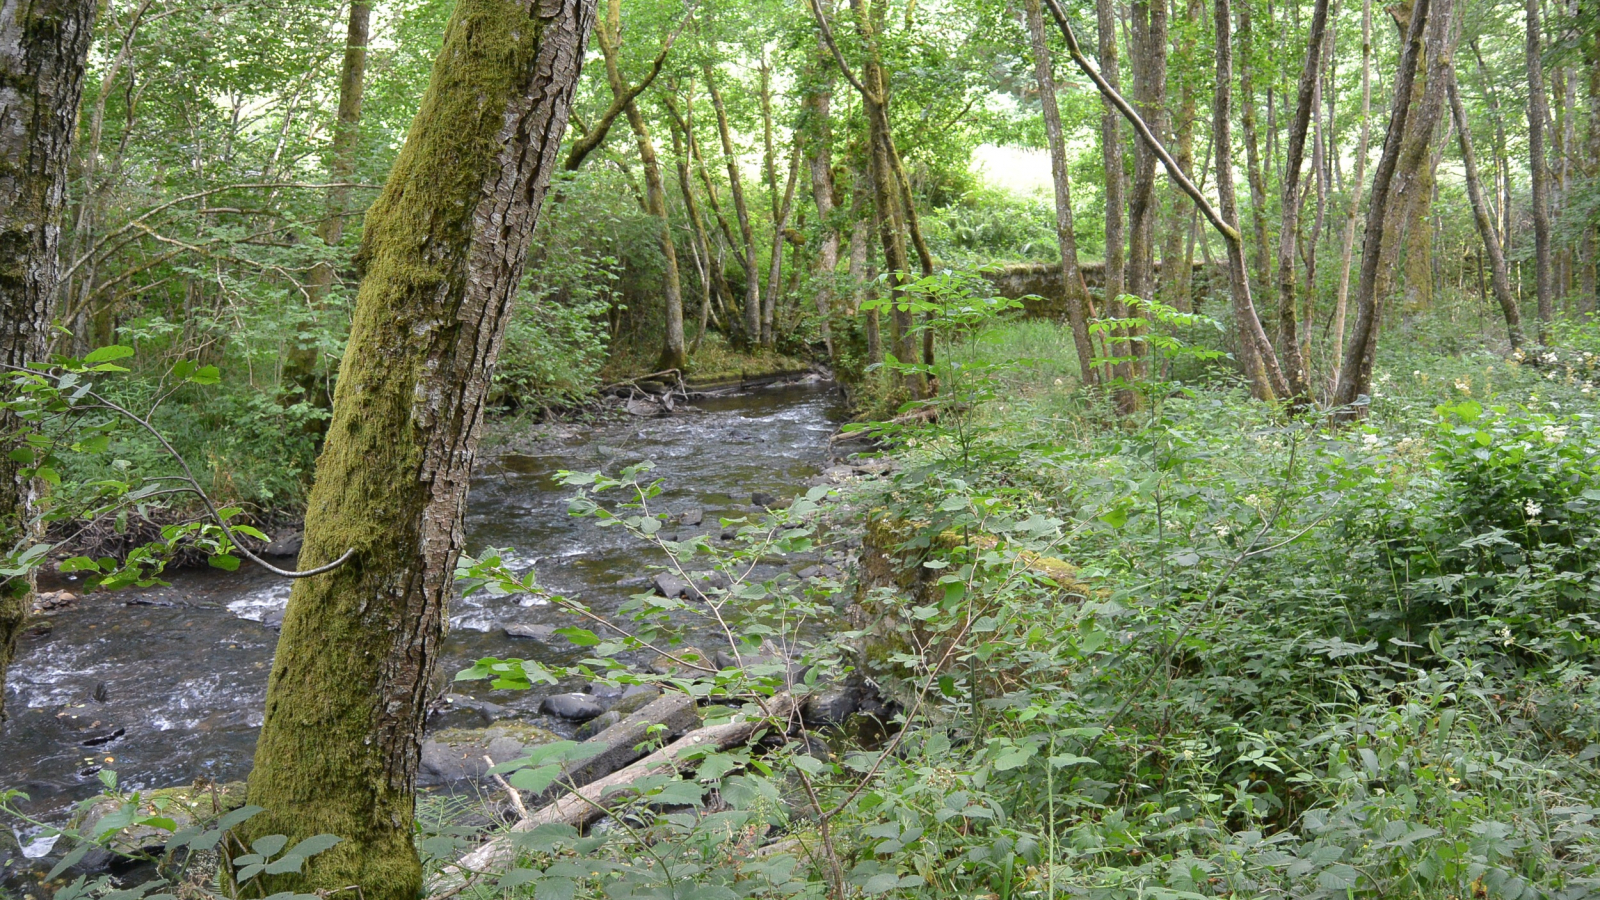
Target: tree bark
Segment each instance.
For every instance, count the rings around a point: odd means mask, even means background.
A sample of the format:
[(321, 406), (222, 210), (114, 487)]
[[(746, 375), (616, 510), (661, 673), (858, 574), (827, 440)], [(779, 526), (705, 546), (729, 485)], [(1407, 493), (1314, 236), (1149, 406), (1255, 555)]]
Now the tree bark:
[[(1171, 184), (1167, 201), (1168, 218), (1161, 255), (1164, 302), (1180, 311), (1189, 312), (1193, 307), (1191, 220), (1194, 216), (1179, 185)], [(1187, 23), (1198, 23), (1204, 15), (1204, 0), (1187, 0), (1184, 12), (1187, 24), (1178, 29), (1172, 56), (1187, 68), (1179, 80), (1179, 101), (1173, 123), (1174, 157), (1184, 171), (1193, 171), (1197, 96), (1195, 79), (1187, 69), (1196, 52), (1195, 31)]]
[(837, 362), (838, 354), (831, 328), (835, 291), (835, 271), (839, 262), (840, 238), (838, 224), (835, 220), (835, 185), (832, 167), (832, 147), (831, 111), (834, 83), (829, 52), (820, 33), (804, 103), (807, 113), (804, 124), (809, 130), (807, 164), (818, 221), (818, 250), (815, 264), (817, 277), (815, 299), (819, 320), (819, 332), (831, 362)]
[(693, 247), (701, 283), (701, 307), (699, 312), (697, 333), (689, 353), (697, 352), (706, 329), (714, 293), (720, 296), (728, 294), (721, 270), (712, 251), (712, 241), (692, 188), (688, 150), (682, 126), (690, 123), (680, 119), (670, 99), (666, 102), (669, 110), (669, 125), (672, 129), (675, 159), (680, 189), (692, 230)]
[(1253, 245), (1257, 278), (1262, 285), (1270, 283), (1270, 254), (1266, 215), (1266, 189), (1260, 152), (1253, 74), (1254, 59), (1253, 30), (1250, 2), (1243, 2), (1239, 8), (1239, 72), (1241, 123), (1246, 152), (1246, 173), (1251, 202)]
[(782, 267), (786, 230), (793, 209), (799, 168), (803, 147), (801, 136), (796, 134), (783, 194), (773, 222), (773, 235), (768, 273), (767, 291), (763, 303), (762, 329), (763, 345), (769, 349), (774, 348), (776, 342), (775, 327), (776, 311), (782, 284)]
[(1470, 127), (1460, 96), (1456, 80), (1452, 75), (1448, 85), (1449, 98), (1462, 157), (1468, 193), (1478, 231), (1483, 244), (1483, 254), (1489, 259), (1490, 282), (1507, 324), (1509, 340), (1513, 347), (1520, 347), (1523, 340), (1520, 310), (1511, 291), (1506, 261), (1484, 195), (1471, 138)]
[(459, 0), (447, 26), (427, 91), (381, 197), (369, 212), (359, 261), (365, 269), (335, 396), (333, 417), (310, 497), (301, 560), (315, 565), (355, 550), (346, 566), (294, 584), (269, 679), (265, 716), (249, 781), (249, 801), (267, 809), (248, 823), (247, 838), (283, 833), (293, 840), (324, 832), (344, 841), (309, 862), (305, 876), (276, 876), (272, 889), (341, 891), (357, 885), (364, 900), (414, 900), (421, 887), (421, 868), (413, 843), (414, 790), (427, 705), (463, 538), (462, 518), (490, 380), (550, 173), (554, 168), (595, 5), (585, 0)]
[(620, 0), (608, 0), (606, 18), (595, 30), (595, 39), (602, 51), (607, 80), (615, 101), (623, 101), (624, 113), (634, 135), (645, 179), (645, 207), (647, 214), (657, 219), (658, 243), (664, 262), (663, 293), (664, 312), (662, 349), (655, 366), (655, 371), (686, 368), (688, 361), (685, 337), (680, 266), (666, 201), (666, 194), (658, 157), (646, 123), (634, 97), (621, 72), (618, 58), (621, 36)]
[(1047, 41), (1041, 0), (1025, 0), (1023, 13), (1034, 59), (1035, 78), (1038, 85), (1051, 161), (1051, 170), (1054, 193), (1056, 233), (1061, 256), (1062, 273), (1069, 325), (1079, 360), (1080, 376), (1085, 387), (1098, 384), (1097, 371), (1093, 364), (1095, 355), (1088, 329), (1088, 295), (1079, 266), (1073, 221), (1065, 142), (1057, 99), (1052, 57)]
[[(1126, 185), (1118, 109), (1106, 98), (1101, 119), (1101, 145), (1104, 174), (1104, 252), (1103, 303), (1105, 314), (1113, 319), (1126, 319), (1128, 312), (1121, 298), (1126, 292), (1126, 231), (1125, 227)], [(1112, 90), (1120, 93), (1120, 72), (1116, 32), (1117, 16), (1113, 0), (1096, 0), (1097, 26), (1097, 51), (1100, 73)], [(1113, 357), (1131, 357), (1126, 340), (1117, 342), (1107, 349)], [(1126, 380), (1132, 376), (1132, 367), (1126, 362), (1112, 367), (1113, 376)]]
[(1230, 0), (1214, 0), (1214, 24), (1216, 31), (1216, 83), (1213, 115), (1217, 184), (1221, 217), (1232, 229), (1232, 235), (1225, 233), (1234, 310), (1242, 364), (1255, 397), (1268, 401), (1288, 396), (1289, 388), (1252, 302), (1233, 173), (1230, 100), (1232, 79), (1231, 18)]
[[(46, 358), (59, 275), (60, 218), (65, 198), (71, 152), (84, 87), (86, 63), (99, 4), (93, 0), (20, 0), (0, 3), (0, 363), (17, 368)], [(0, 453), (0, 540), (10, 549), (27, 540), (36, 492), (32, 479), (21, 477), (19, 463)], [(5, 681), (20, 632), (32, 608), (33, 577), (12, 576), (0, 584), (0, 722), (5, 721)], [(8, 414), (0, 415), (0, 428), (10, 434), (18, 424)]]
[(1357, 402), (1370, 396), (1372, 371), (1384, 305), (1390, 291), (1411, 198), (1408, 193), (1417, 189), (1419, 171), (1426, 161), (1443, 91), (1421, 92), (1421, 103), (1412, 109), (1413, 87), (1424, 55), (1429, 61), (1429, 67), (1440, 71), (1439, 80), (1423, 75), (1442, 87), (1443, 71), (1450, 65), (1449, 54), (1444, 51), (1453, 12), (1453, 0), (1415, 0), (1402, 52), (1388, 131), (1373, 184), (1363, 244), (1362, 265), (1357, 290), (1357, 317), (1334, 393), (1334, 405), (1344, 408), (1341, 418), (1364, 417), (1368, 404)]
[(1339, 279), (1331, 328), (1334, 363), (1330, 382), (1336, 385), (1340, 376), (1347, 319), (1348, 293), (1361, 196), (1364, 185), (1370, 142), (1371, 103), (1372, 91), (1371, 77), (1372, 31), (1371, 0), (1363, 0), (1362, 29), (1362, 105), (1361, 128), (1357, 151), (1343, 238)]
[(1291, 123), (1282, 180), (1280, 240), (1277, 261), (1279, 356), (1291, 392), (1297, 403), (1309, 400), (1307, 362), (1301, 348), (1296, 319), (1296, 257), (1302, 196), (1300, 189), (1300, 176), (1310, 119), (1315, 108), (1322, 59), (1321, 55), (1327, 28), (1329, 0), (1316, 0), (1310, 26), (1304, 63), (1298, 84), (1295, 116)]
[[(1133, 0), (1131, 5), (1132, 31), (1131, 55), (1135, 106), (1153, 133), (1160, 139), (1166, 132), (1167, 39), (1168, 33), (1166, 0)], [(1159, 213), (1154, 192), (1158, 160), (1152, 147), (1136, 139), (1133, 188), (1129, 201), (1129, 246), (1127, 280), (1129, 293), (1147, 301), (1155, 295), (1155, 226)], [(1134, 344), (1135, 355), (1142, 355), (1143, 342)]]
[(1541, 46), (1540, 0), (1526, 0), (1526, 65), (1529, 95), (1528, 108), (1532, 214), (1535, 244), (1535, 280), (1540, 344), (1548, 343), (1554, 314), (1554, 295), (1548, 162), (1546, 156), (1544, 129), (1549, 114), (1544, 85)]
[(756, 264), (757, 248), (726, 110), (709, 61), (703, 61), (702, 71), (712, 100), (727, 171), (744, 251), (744, 265), (746, 280), (743, 319), (746, 343), (753, 348), (761, 342), (761, 303), (759, 273)]

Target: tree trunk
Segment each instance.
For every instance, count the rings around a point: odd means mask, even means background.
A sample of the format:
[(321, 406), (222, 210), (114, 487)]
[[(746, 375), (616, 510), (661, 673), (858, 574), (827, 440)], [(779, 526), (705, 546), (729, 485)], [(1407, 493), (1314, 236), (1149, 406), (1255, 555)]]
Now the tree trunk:
[(1513, 347), (1521, 346), (1523, 339), (1520, 310), (1511, 291), (1506, 263), (1484, 195), (1471, 138), (1470, 127), (1460, 96), (1456, 80), (1452, 75), (1448, 85), (1449, 97), (1463, 162), (1468, 193), (1478, 231), (1483, 244), (1483, 254), (1489, 261), (1491, 287), (1505, 317), (1510, 342)]
[(1302, 353), (1296, 319), (1296, 256), (1301, 206), (1300, 175), (1311, 117), (1316, 106), (1317, 88), (1321, 72), (1322, 52), (1327, 28), (1329, 0), (1316, 0), (1313, 12), (1304, 64), (1298, 84), (1295, 115), (1291, 123), (1282, 180), (1280, 238), (1277, 262), (1279, 358), (1295, 402), (1302, 403), (1309, 400), (1307, 361)]
[[(1193, 309), (1192, 260), (1191, 241), (1193, 212), (1180, 187), (1173, 183), (1168, 192), (1167, 205), (1168, 217), (1161, 254), (1162, 266), (1161, 278), (1165, 303), (1186, 313)], [(1173, 125), (1173, 141), (1176, 161), (1184, 171), (1193, 171), (1197, 94), (1195, 80), (1186, 70), (1180, 80), (1178, 106)], [(1178, 29), (1172, 55), (1186, 67), (1196, 54), (1195, 30), (1188, 27)], [(1203, 0), (1186, 0), (1185, 16), (1187, 22), (1199, 22), (1204, 14)]]
[(1232, 235), (1225, 234), (1231, 288), (1242, 366), (1252, 386), (1252, 394), (1261, 400), (1273, 400), (1287, 395), (1289, 389), (1252, 302), (1233, 173), (1230, 99), (1232, 78), (1231, 17), (1230, 0), (1215, 0), (1214, 6), (1216, 83), (1213, 116), (1217, 185), (1221, 217), (1232, 230)]
[(715, 82), (710, 62), (702, 63), (702, 70), (713, 104), (730, 184), (730, 188), (742, 239), (746, 285), (743, 320), (745, 331), (745, 341), (751, 348), (759, 344), (761, 336), (761, 304), (759, 274), (756, 264), (757, 248), (725, 106)]
[[(1134, 83), (1134, 102), (1143, 119), (1158, 138), (1166, 133), (1167, 27), (1167, 0), (1132, 0), (1132, 44), (1130, 58)], [(1135, 140), (1135, 166), (1132, 192), (1129, 199), (1129, 246), (1127, 280), (1129, 293), (1147, 301), (1155, 295), (1155, 224), (1159, 214), (1155, 194), (1157, 159), (1154, 150), (1143, 141)], [(1135, 343), (1136, 354), (1143, 349), (1143, 342)]]
[(689, 353), (697, 352), (704, 335), (709, 317), (713, 294), (727, 294), (721, 270), (712, 252), (712, 241), (705, 224), (692, 188), (688, 150), (677, 112), (669, 100), (669, 125), (672, 129), (675, 161), (680, 189), (692, 230), (693, 247), (701, 282), (701, 307), (699, 312), (697, 333)]
[(1266, 221), (1266, 189), (1261, 158), (1253, 83), (1253, 32), (1250, 2), (1242, 2), (1239, 11), (1239, 46), (1240, 60), (1239, 71), (1241, 122), (1246, 151), (1246, 173), (1251, 199), (1253, 245), (1257, 278), (1263, 286), (1271, 281), (1269, 269), (1271, 259)]
[(1554, 315), (1549, 178), (1544, 136), (1545, 121), (1548, 116), (1548, 103), (1545, 93), (1541, 55), (1540, 0), (1526, 0), (1526, 64), (1529, 94), (1528, 107), (1532, 214), (1535, 244), (1535, 278), (1540, 344), (1546, 344), (1550, 338), (1550, 328)]
[[(1357, 316), (1334, 395), (1334, 405), (1344, 407), (1343, 417), (1365, 416), (1367, 407), (1357, 401), (1370, 396), (1372, 367), (1375, 359), (1383, 309), (1391, 289), (1413, 193), (1422, 187), (1421, 171), (1431, 161), (1430, 144), (1439, 115), (1450, 65), (1449, 40), (1453, 16), (1453, 0), (1430, 0), (1414, 0), (1400, 63), (1388, 133), (1374, 180), (1364, 240), (1361, 273), (1357, 291)], [(1423, 58), (1429, 62), (1424, 78), (1436, 89), (1412, 92)]]
[(684, 369), (688, 362), (684, 325), (680, 266), (666, 201), (666, 194), (658, 157), (645, 120), (630, 92), (630, 87), (623, 78), (618, 60), (621, 22), (620, 0), (609, 0), (605, 20), (596, 29), (595, 38), (602, 51), (607, 80), (614, 99), (623, 102), (624, 113), (634, 135), (645, 179), (645, 212), (657, 219), (658, 243), (664, 262), (663, 296), (664, 308), (662, 349), (654, 370)]
[[(65, 197), (71, 151), (84, 86), (86, 61), (99, 4), (93, 0), (35, 0), (29, 3), (0, 1), (0, 363), (17, 368), (46, 358), (59, 275), (60, 217)], [(36, 488), (32, 480), (19, 476), (20, 464), (0, 453), (0, 539), (8, 549), (26, 540)], [(0, 586), (0, 722), (5, 721), (5, 680), (20, 631), (32, 608), (33, 577), (12, 576)], [(0, 428), (11, 434), (17, 423), (7, 414), (0, 417)]]
[(809, 129), (807, 164), (818, 221), (818, 250), (815, 264), (817, 277), (815, 299), (819, 320), (819, 332), (831, 362), (837, 363), (838, 355), (831, 328), (835, 293), (836, 269), (839, 262), (840, 238), (838, 224), (835, 220), (836, 189), (832, 167), (832, 148), (831, 111), (834, 83), (829, 52), (823, 39), (819, 34), (808, 92), (803, 99), (808, 113), (804, 123)]
[[(337, 119), (328, 159), (329, 181), (335, 185), (328, 190), (324, 220), (316, 230), (325, 247), (335, 250), (341, 246), (351, 190), (346, 186), (356, 173), (371, 6), (370, 0), (353, 0), (349, 11), (346, 46), (342, 61)], [(316, 372), (320, 355), (316, 343), (320, 329), (316, 318), (333, 287), (337, 273), (333, 262), (321, 262), (311, 269), (307, 291), (308, 316), (297, 329), (295, 343), (285, 355), (283, 378), (299, 397), (325, 410), (331, 405), (327, 377)], [(318, 429), (326, 425), (326, 420), (316, 420)]]
[[(871, 276), (869, 271), (870, 233), (877, 229), (875, 202), (871, 205), (872, 213), (867, 212), (870, 197), (875, 195), (869, 171), (858, 170), (854, 180), (849, 255), (847, 271), (851, 286), (850, 312), (852, 316), (858, 313)], [(883, 362), (880, 322), (877, 309), (867, 310), (862, 324), (865, 339), (868, 365), (877, 365)]]
[[(1106, 315), (1114, 319), (1126, 318), (1128, 312), (1120, 297), (1126, 293), (1125, 268), (1126, 239), (1124, 217), (1126, 198), (1122, 143), (1120, 137), (1119, 112), (1109, 100), (1104, 100), (1101, 122), (1102, 161), (1104, 170), (1104, 207), (1105, 229), (1103, 300)], [(1097, 24), (1097, 51), (1100, 73), (1113, 90), (1120, 91), (1120, 77), (1116, 31), (1117, 17), (1113, 0), (1096, 0)], [(1126, 379), (1131, 375), (1131, 368), (1125, 363), (1113, 368), (1114, 375)], [(1129, 356), (1125, 343), (1109, 348), (1112, 356)]]
[[(1592, 38), (1585, 45), (1585, 62), (1588, 74), (1586, 103), (1588, 111), (1585, 137), (1587, 168), (1585, 175), (1593, 185), (1600, 177), (1600, 41)], [(1600, 249), (1600, 225), (1592, 220), (1584, 231), (1580, 283), (1579, 314), (1587, 318), (1600, 312)]]
[(777, 182), (771, 98), (771, 70), (765, 51), (760, 56), (759, 70), (760, 80), (760, 101), (763, 129), (763, 170), (766, 183), (774, 235), (768, 269), (768, 294), (763, 298), (760, 341), (763, 347), (770, 349), (775, 346), (774, 324), (776, 304), (776, 292), (781, 282), (782, 242), (781, 205)]
[(426, 92), (381, 197), (368, 213), (360, 258), (364, 272), (336, 392), (333, 416), (310, 498), (301, 561), (314, 566), (356, 551), (342, 568), (294, 584), (269, 679), (265, 716), (249, 781), (249, 800), (267, 810), (248, 823), (249, 836), (335, 834), (344, 841), (309, 862), (306, 876), (277, 876), (273, 889), (341, 891), (357, 885), (364, 900), (414, 900), (421, 887), (421, 868), (413, 843), (414, 790), (424, 721), (463, 537), (462, 516), (490, 380), (539, 210), (558, 151), (595, 7), (587, 0), (458, 0)]
[(1062, 260), (1062, 273), (1069, 325), (1078, 357), (1083, 386), (1095, 386), (1098, 382), (1093, 361), (1095, 355), (1088, 330), (1088, 295), (1079, 267), (1073, 221), (1065, 142), (1057, 101), (1052, 56), (1047, 42), (1041, 0), (1024, 0), (1024, 16), (1033, 54), (1035, 75), (1039, 91), (1050, 154), (1056, 216), (1056, 232)]
[(763, 346), (771, 349), (775, 347), (775, 325), (777, 304), (781, 290), (781, 279), (784, 250), (785, 234), (794, 203), (799, 166), (803, 147), (800, 135), (796, 134), (783, 194), (773, 222), (773, 235), (766, 295), (764, 299), (762, 323)]
[(1348, 293), (1360, 203), (1369, 152), (1372, 89), (1371, 80), (1372, 33), (1371, 0), (1364, 0), (1362, 19), (1362, 103), (1361, 130), (1357, 151), (1343, 238), (1339, 278), (1335, 308), (1331, 325), (1331, 345), (1334, 364), (1330, 381), (1336, 385), (1340, 376), (1346, 326)]

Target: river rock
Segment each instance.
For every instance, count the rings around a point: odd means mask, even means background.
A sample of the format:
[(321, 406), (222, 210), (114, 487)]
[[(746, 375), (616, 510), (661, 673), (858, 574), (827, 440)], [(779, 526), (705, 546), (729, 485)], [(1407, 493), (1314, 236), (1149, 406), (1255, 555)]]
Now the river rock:
[(281, 630), (286, 613), (286, 606), (267, 610), (263, 615), (262, 624), (266, 627), (276, 631)]
[(681, 513), (678, 520), (680, 525), (689, 527), (701, 525), (705, 517), (702, 509), (698, 508), (691, 508)]
[(525, 756), (530, 748), (558, 740), (559, 736), (545, 729), (525, 723), (508, 721), (481, 728), (449, 728), (434, 733), (422, 742), (419, 784), (432, 785), (450, 784), (484, 777), (489, 767), (483, 756), (488, 756), (497, 764)]
[(733, 540), (737, 537), (738, 533), (736, 528), (726, 528), (720, 534), (720, 539), (724, 541), (729, 541)]
[(547, 714), (575, 721), (586, 721), (604, 713), (604, 708), (590, 696), (580, 693), (565, 693), (548, 696), (542, 701), (540, 709)]
[(514, 623), (504, 627), (504, 632), (507, 637), (516, 638), (532, 639), (549, 643), (555, 636), (556, 626), (543, 624)]
[(664, 572), (657, 572), (652, 577), (652, 582), (657, 593), (664, 597), (673, 598), (686, 597), (690, 592), (690, 584), (685, 580), (672, 573)]
[[(156, 815), (159, 803), (159, 814), (174, 821), (178, 830), (196, 826), (203, 826), (224, 814), (243, 805), (246, 791), (244, 781), (216, 785), (202, 780), (195, 785), (160, 789), (140, 793), (139, 815)], [(109, 840), (108, 849), (122, 853), (160, 852), (172, 832), (150, 826), (141, 825), (121, 829)], [(102, 819), (122, 808), (118, 800), (105, 798), (92, 805), (85, 811), (74, 816), (69, 825), (81, 832), (92, 834)], [(73, 870), (88, 873), (89, 868)], [(59, 845), (56, 850), (65, 849), (65, 845)]]
[(774, 495), (768, 492), (762, 491), (754, 491), (751, 497), (751, 504), (766, 509), (770, 509), (776, 506), (778, 502), (778, 498)]
[(615, 711), (625, 716), (637, 711), (652, 702), (662, 694), (661, 688), (648, 684), (638, 684), (629, 686), (622, 694), (618, 701), (611, 706), (611, 711)]
[(500, 720), (515, 717), (515, 711), (502, 705), (457, 693), (446, 693), (428, 716), (428, 727), (432, 730), (480, 727), (490, 725)]
[(866, 708), (870, 710), (882, 710), (878, 687), (869, 680), (856, 678), (841, 682), (820, 686), (807, 696), (801, 707), (801, 717), (808, 727), (842, 726), (851, 715)]
[(711, 667), (711, 657), (703, 651), (694, 647), (685, 647), (672, 650), (670, 657), (666, 655), (658, 655), (647, 665), (647, 669), (654, 674), (665, 676), (692, 677), (709, 674), (703, 670), (694, 668), (683, 663)]
[(289, 557), (298, 556), (303, 544), (303, 533), (296, 532), (282, 536), (268, 544), (264, 551), (267, 555), (277, 557)]
[(574, 734), (574, 739), (578, 741), (586, 741), (594, 737), (610, 727), (622, 721), (624, 717), (622, 713), (615, 710), (607, 710), (607, 711), (581, 725)]

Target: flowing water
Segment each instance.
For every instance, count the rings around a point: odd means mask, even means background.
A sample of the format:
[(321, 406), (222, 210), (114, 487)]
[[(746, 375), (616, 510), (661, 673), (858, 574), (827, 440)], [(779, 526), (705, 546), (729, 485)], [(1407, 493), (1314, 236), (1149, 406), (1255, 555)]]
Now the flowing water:
[[(171, 587), (84, 597), (25, 636), (6, 688), (12, 719), (0, 732), (0, 789), (19, 788), (32, 797), (25, 807), (31, 814), (58, 821), (69, 804), (98, 792), (97, 771), (113, 768), (126, 786), (150, 788), (189, 783), (200, 775), (224, 783), (248, 774), (277, 633), (269, 627), (287, 602), (290, 584), (248, 564), (240, 572), (182, 571), (171, 578)], [(750, 515), (753, 491), (791, 496), (828, 461), (829, 438), (840, 411), (837, 394), (819, 385), (797, 385), (702, 401), (682, 414), (573, 431), (524, 455), (504, 453), (476, 474), (466, 521), (469, 553), (490, 546), (510, 549), (513, 569), (535, 565), (543, 586), (604, 612), (631, 595), (647, 589), (653, 555), (619, 528), (602, 529), (567, 514), (566, 501), (574, 492), (553, 479), (558, 470), (614, 472), (648, 458), (666, 487), (657, 507), (674, 512), (701, 507), (705, 524), (675, 532), (721, 531), (718, 518)], [(451, 675), (481, 656), (518, 657), (570, 663), (582, 654), (539, 641), (506, 637), (507, 624), (573, 624), (571, 617), (528, 597), (473, 597), (454, 604), (441, 669)], [(538, 715), (539, 701), (554, 689), (494, 693), (482, 682), (454, 688), (513, 707), (531, 722), (568, 734), (572, 724)]]

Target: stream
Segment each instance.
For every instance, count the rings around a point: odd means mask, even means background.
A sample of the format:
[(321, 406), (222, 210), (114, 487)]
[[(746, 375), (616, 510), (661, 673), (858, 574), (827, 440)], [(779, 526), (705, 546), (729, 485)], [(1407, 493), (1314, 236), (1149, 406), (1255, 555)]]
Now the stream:
[[(127, 788), (155, 788), (189, 783), (201, 776), (223, 783), (246, 777), (262, 717), (266, 681), (278, 634), (272, 629), (288, 599), (289, 583), (247, 563), (240, 571), (186, 570), (172, 574), (170, 587), (85, 596), (25, 633), (6, 688), (12, 720), (0, 729), (0, 789), (19, 789), (31, 796), (23, 811), (48, 821), (61, 821), (72, 804), (99, 792), (98, 771), (113, 768)], [(695, 507), (704, 510), (704, 523), (694, 528), (670, 526), (678, 534), (722, 531), (718, 518), (751, 515), (753, 491), (792, 496), (829, 462), (829, 438), (843, 411), (840, 399), (827, 385), (801, 383), (704, 400), (671, 417), (562, 429), (527, 453), (499, 452), (475, 474), (466, 521), (468, 553), (492, 546), (510, 549), (513, 569), (535, 566), (543, 587), (608, 613), (633, 594), (650, 589), (650, 565), (658, 555), (618, 528), (602, 529), (566, 513), (573, 490), (554, 481), (558, 470), (617, 472), (624, 466), (649, 458), (666, 485), (657, 507), (676, 514)], [(506, 635), (506, 626), (571, 625), (574, 619), (535, 597), (474, 597), (454, 603), (441, 668), (447, 678), (482, 656), (517, 657), (567, 664), (586, 655), (576, 647)], [(523, 692), (492, 691), (484, 681), (449, 688), (511, 707), (527, 722), (570, 736), (577, 724), (539, 713), (542, 698), (561, 689), (542, 686)]]

